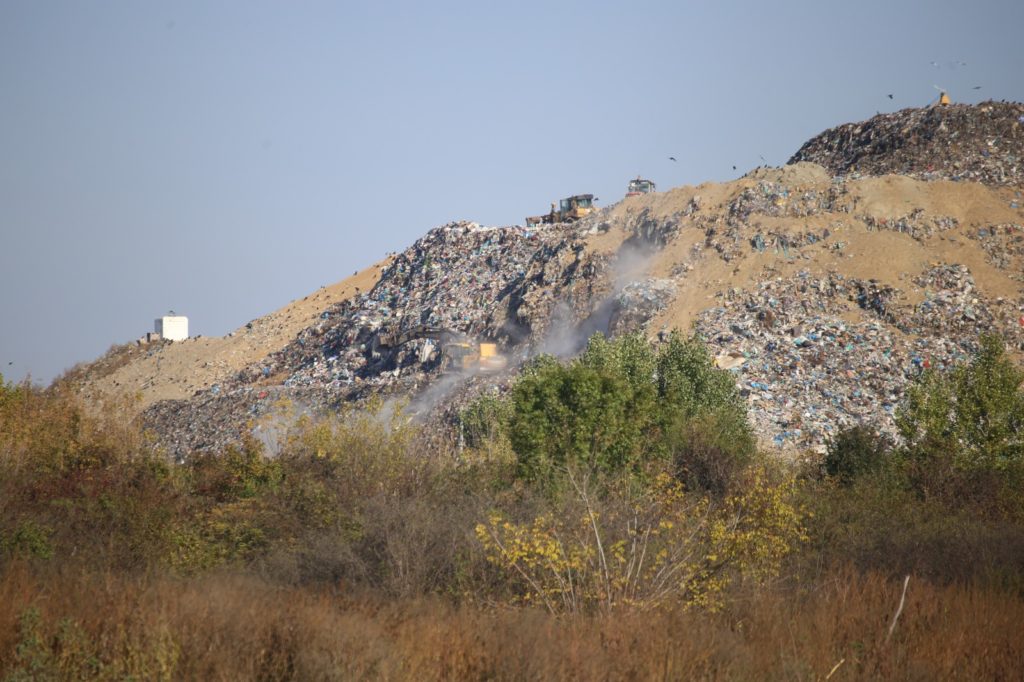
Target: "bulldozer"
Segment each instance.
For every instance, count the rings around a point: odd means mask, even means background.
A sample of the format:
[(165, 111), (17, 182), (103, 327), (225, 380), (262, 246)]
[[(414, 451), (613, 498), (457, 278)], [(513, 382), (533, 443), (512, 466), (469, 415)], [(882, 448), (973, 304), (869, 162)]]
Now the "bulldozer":
[(383, 356), (384, 352), (394, 353), (404, 344), (417, 339), (429, 339), (435, 342), (432, 346), (424, 348), (420, 358), (422, 363), (428, 361), (436, 350), (440, 359), (439, 363), (442, 373), (459, 372), (491, 372), (503, 370), (507, 365), (507, 358), (498, 352), (497, 344), (490, 342), (480, 342), (461, 333), (444, 328), (421, 325), (400, 333), (379, 335), (375, 340), (372, 353)]
[(569, 223), (574, 222), (587, 215), (594, 210), (595, 197), (591, 194), (582, 194), (568, 197), (561, 200), (558, 204), (552, 203), (550, 212), (546, 215), (526, 217), (526, 226), (534, 226), (542, 224)]
[(649, 180), (643, 179), (638, 175), (637, 178), (630, 181), (627, 190), (626, 197), (637, 196), (643, 194), (654, 192), (656, 187), (654, 182)]
[(497, 352), (497, 344), (488, 342), (479, 343), (468, 339), (441, 344), (441, 372), (490, 372), (499, 371), (507, 366), (507, 357)]

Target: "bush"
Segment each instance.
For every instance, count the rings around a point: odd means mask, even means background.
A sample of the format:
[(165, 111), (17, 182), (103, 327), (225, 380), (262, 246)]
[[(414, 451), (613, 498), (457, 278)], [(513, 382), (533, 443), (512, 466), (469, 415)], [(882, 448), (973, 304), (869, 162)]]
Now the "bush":
[(946, 459), (959, 469), (1002, 469), (1024, 462), (1024, 372), (1006, 356), (1002, 341), (996, 337), (986, 336), (981, 339), (979, 350), (969, 364), (959, 366), (947, 375), (929, 370), (908, 390), (906, 398), (897, 415), (897, 424), (906, 446), (906, 453), (911, 459), (923, 462)]
[(673, 604), (704, 607), (714, 611), (721, 606), (725, 589), (740, 577), (761, 581), (776, 576), (786, 555), (804, 538), (802, 512), (794, 503), (794, 482), (789, 480), (773, 485), (760, 471), (752, 475), (744, 491), (716, 503), (710, 497), (687, 494), (681, 484), (665, 473), (656, 475), (649, 486), (639, 487), (622, 478), (599, 497), (587, 472), (567, 472), (572, 491), (550, 510), (526, 522), (516, 523), (497, 510), (475, 529), (489, 560), (506, 574), (517, 602), (541, 605), (553, 613), (637, 607), (646, 610)]
[(642, 336), (632, 335), (610, 341), (596, 334), (579, 358), (564, 364), (549, 357), (538, 357), (513, 386), (503, 410), (491, 409), (491, 413), (505, 415), (503, 429), (516, 456), (519, 476), (528, 481), (549, 484), (560, 479), (560, 472), (571, 466), (607, 475), (623, 471), (639, 472), (646, 461), (675, 458), (689, 485), (723, 488), (730, 472), (747, 462), (754, 449), (754, 438), (730, 373), (715, 368), (705, 346), (696, 338), (684, 339), (674, 332), (669, 342), (656, 352)]
[(857, 425), (839, 431), (827, 444), (827, 449), (823, 464), (824, 473), (847, 486), (862, 475), (878, 471), (887, 462), (893, 447), (892, 441), (873, 427), (866, 425)]
[(539, 361), (514, 387), (511, 395), (510, 442), (517, 456), (520, 475), (529, 480), (547, 480), (568, 464), (577, 464), (607, 473), (624, 469), (636, 463), (647, 448), (645, 439), (655, 425), (653, 386), (637, 387), (631, 384), (623, 373), (610, 368), (594, 368), (581, 360), (565, 365), (552, 361)]
[(701, 412), (691, 418), (680, 418), (669, 432), (667, 440), (676, 476), (691, 490), (705, 490), (719, 497), (733, 488), (737, 478), (752, 461), (756, 452), (756, 441), (748, 425), (741, 405), (734, 404), (729, 406)]

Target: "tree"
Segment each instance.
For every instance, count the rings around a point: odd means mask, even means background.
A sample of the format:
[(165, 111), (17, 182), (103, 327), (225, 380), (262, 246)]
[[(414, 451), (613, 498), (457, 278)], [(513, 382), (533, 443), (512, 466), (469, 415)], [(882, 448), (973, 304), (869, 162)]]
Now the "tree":
[(637, 467), (648, 459), (675, 459), (677, 469), (688, 483), (707, 488), (709, 481), (724, 489), (731, 470), (748, 460), (754, 449), (754, 439), (731, 374), (714, 367), (712, 358), (698, 338), (684, 339), (676, 332), (658, 352), (639, 334), (609, 340), (595, 334), (580, 357), (564, 365), (547, 355), (536, 359), (511, 389), (507, 421), (509, 441), (516, 455), (520, 475), (529, 480), (548, 480), (571, 464), (606, 473)]
[(928, 371), (909, 390), (895, 420), (905, 443), (907, 455), (913, 460), (951, 459), (954, 466), (963, 469), (1000, 469), (1024, 461), (1024, 372), (1006, 355), (1002, 341), (996, 336), (984, 336), (981, 340), (979, 349), (969, 364), (960, 366), (947, 374)]

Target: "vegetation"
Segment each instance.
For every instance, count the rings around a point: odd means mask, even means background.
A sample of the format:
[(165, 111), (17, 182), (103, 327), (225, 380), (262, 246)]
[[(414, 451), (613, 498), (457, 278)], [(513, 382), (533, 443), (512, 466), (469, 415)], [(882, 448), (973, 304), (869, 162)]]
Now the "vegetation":
[(709, 454), (729, 470), (746, 465), (754, 452), (754, 438), (730, 373), (714, 368), (710, 355), (696, 338), (685, 340), (677, 333), (657, 352), (641, 336), (627, 336), (613, 342), (595, 335), (579, 358), (565, 365), (549, 357), (539, 357), (514, 386), (505, 407), (493, 413), (505, 421), (494, 428), (506, 430), (517, 459), (518, 475), (530, 481), (553, 481), (569, 466), (580, 466), (597, 472), (641, 471), (648, 460), (674, 456), (677, 469), (697, 487), (725, 487), (728, 474), (708, 466)]
[[(1012, 678), (1024, 667), (1024, 457), (1021, 450), (1024, 378), (995, 339), (985, 339), (976, 358), (948, 374), (925, 374), (899, 410), (897, 442), (864, 425), (838, 434), (822, 461), (803, 468), (760, 455), (728, 374), (714, 368), (699, 341), (676, 336), (656, 351), (640, 338), (594, 339), (580, 358), (569, 363), (540, 358), (504, 396), (489, 396), (466, 408), (460, 424), (466, 449), (458, 453), (423, 452), (415, 424), (376, 403), (325, 418), (291, 417), (272, 458), (256, 440), (175, 466), (116, 409), (97, 416), (80, 406), (70, 382), (43, 389), (0, 382), (0, 679), (651, 678)], [(906, 574), (911, 576), (903, 613), (891, 629)]]

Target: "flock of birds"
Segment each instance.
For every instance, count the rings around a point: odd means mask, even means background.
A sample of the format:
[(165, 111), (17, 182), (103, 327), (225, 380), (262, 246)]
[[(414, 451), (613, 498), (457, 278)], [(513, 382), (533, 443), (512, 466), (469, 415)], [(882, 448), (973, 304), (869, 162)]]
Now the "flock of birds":
[[(943, 68), (956, 69), (961, 67), (965, 67), (969, 64), (963, 61), (950, 61), (942, 63), (935, 61), (931, 61), (930, 66), (937, 68)], [(982, 85), (974, 85), (971, 89), (976, 91), (982, 89)], [(894, 93), (887, 93), (887, 99), (894, 100)], [(673, 156), (669, 156), (667, 159), (673, 162), (677, 162), (677, 159)], [(759, 158), (766, 164), (768, 163), (763, 156)], [(946, 90), (937, 86), (934, 87), (937, 89), (944, 92)], [(733, 164), (732, 169), (737, 171), (737, 166)]]

